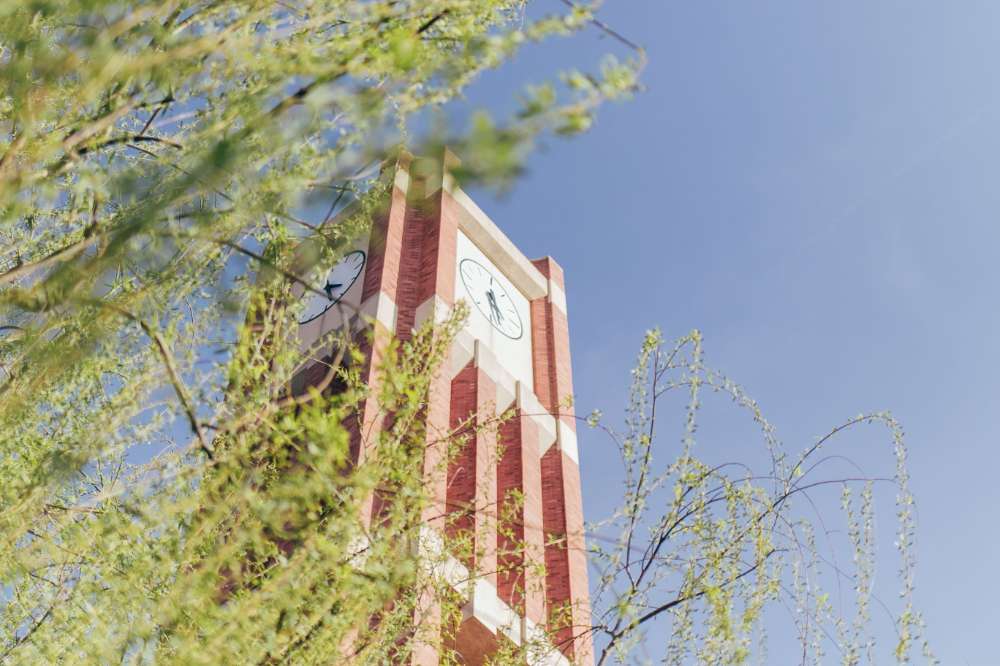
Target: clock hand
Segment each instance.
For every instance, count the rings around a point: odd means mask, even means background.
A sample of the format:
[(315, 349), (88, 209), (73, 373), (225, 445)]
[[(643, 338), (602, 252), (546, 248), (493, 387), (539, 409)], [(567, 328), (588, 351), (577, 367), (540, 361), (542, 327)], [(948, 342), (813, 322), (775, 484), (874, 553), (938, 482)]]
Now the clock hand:
[(328, 281), (324, 289), (326, 293), (329, 300), (334, 300), (334, 296), (331, 290), (339, 288), (344, 285), (341, 283), (332, 284)]
[(501, 323), (503, 319), (502, 313), (501, 313), (497, 304), (495, 295), (492, 289), (487, 291), (487, 298), (491, 311), (491, 315), (495, 315), (497, 324)]

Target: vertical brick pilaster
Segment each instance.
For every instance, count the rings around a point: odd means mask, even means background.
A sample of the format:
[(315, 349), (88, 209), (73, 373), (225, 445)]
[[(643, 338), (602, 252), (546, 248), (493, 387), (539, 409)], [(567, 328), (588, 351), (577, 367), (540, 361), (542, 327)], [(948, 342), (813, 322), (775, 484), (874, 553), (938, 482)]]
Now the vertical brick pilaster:
[[(497, 497), (497, 504), (502, 520), (497, 539), (499, 575), (498, 590), (500, 597), (520, 614), (538, 625), (545, 625), (545, 592), (541, 566), (544, 562), (544, 539), (542, 525), (542, 486), (538, 426), (531, 417), (523, 414), (519, 405), (513, 417), (502, 424), (500, 431)], [(511, 498), (519, 492), (523, 500), (519, 506)]]
[(401, 158), (393, 175), (393, 181), (387, 208), (375, 217), (372, 224), (362, 294), (362, 302), (379, 293), (384, 293), (395, 302), (398, 302), (397, 292), (399, 283), (402, 258), (404, 221), (410, 209), (408, 202), (410, 183), (407, 160)]
[(495, 432), (488, 422), (495, 409), (496, 389), (492, 380), (471, 362), (452, 381), (451, 406), (451, 429), (465, 439), (458, 455), (449, 461), (448, 486), (447, 494), (452, 536), (459, 536), (470, 541), (471, 552), (466, 554), (465, 563), (481, 577), (496, 587), (496, 509), (495, 505), (497, 482), (496, 471), (497, 447)]
[(495, 589), (497, 585), (497, 553), (496, 549), (497, 517), (496, 497), (497, 493), (497, 433), (495, 425), (489, 422), (495, 417), (496, 403), (496, 385), (481, 369), (477, 368), (477, 420), (480, 430), (476, 437), (476, 493), (475, 498), (477, 553), (476, 569)]
[(556, 446), (551, 446), (541, 459), (542, 499), (542, 515), (545, 543), (544, 548), (546, 607), (548, 613), (547, 624), (554, 641), (559, 649), (571, 656), (575, 653), (572, 637), (571, 622), (567, 621), (566, 612), (573, 602), (566, 537), (566, 518), (563, 482), (563, 467), (560, 453)]
[[(404, 223), (407, 214), (409, 181), (408, 160), (402, 158), (396, 163), (388, 206), (373, 219), (369, 240), (361, 302), (371, 299), (386, 299), (395, 304), (401, 269)], [(372, 325), (371, 338), (359, 341), (366, 361), (362, 371), (363, 382), (370, 388), (369, 394), (359, 406), (357, 414), (346, 419), (345, 425), (350, 437), (350, 456), (355, 465), (363, 464), (377, 454), (376, 444), (386, 416), (378, 399), (378, 369), (384, 358), (385, 351), (393, 338), (394, 331), (376, 319)], [(359, 508), (359, 519), (366, 531), (370, 527), (378, 509), (377, 496), (372, 494), (363, 499)], [(353, 653), (358, 629), (348, 632), (342, 641), (340, 649), (345, 654)], [(375, 312), (380, 310), (376, 302)]]
[[(392, 303), (396, 302), (402, 264), (403, 234), (409, 206), (408, 199), (409, 177), (407, 160), (400, 159), (393, 174), (393, 183), (387, 208), (373, 220), (362, 293), (362, 304), (370, 298), (387, 299)], [(376, 319), (371, 330), (371, 339), (361, 342), (366, 359), (362, 378), (370, 388), (369, 395), (360, 406), (356, 420), (348, 426), (351, 437), (351, 456), (356, 464), (362, 464), (376, 453), (375, 448), (385, 415), (378, 401), (378, 369), (384, 357), (385, 350), (391, 342), (394, 332)], [(375, 497), (366, 498), (361, 508), (361, 521), (368, 526), (375, 511)]]
[[(421, 526), (438, 534), (444, 534), (447, 505), (447, 449), (450, 414), (450, 381), (445, 372), (438, 371), (432, 380), (428, 394), (425, 417), (427, 442), (425, 446), (422, 474), (426, 490), (427, 502), (422, 512)], [(422, 666), (437, 666), (440, 660), (439, 641), (442, 631), (442, 617), (439, 599), (435, 591), (436, 582), (418, 581), (422, 589), (415, 611), (415, 621), (420, 629), (411, 657), (411, 664)]]
[(398, 301), (399, 315), (397, 328), (399, 337), (406, 339), (416, 324), (417, 311), (434, 298), (447, 308), (454, 304), (455, 284), (455, 260), (457, 248), (458, 224), (457, 205), (449, 193), (440, 190), (433, 197), (421, 200), (418, 205), (411, 205), (405, 220), (405, 230), (402, 238), (403, 276), (398, 288)]
[(550, 257), (531, 261), (549, 281), (550, 293), (547, 297), (531, 301), (533, 365), (536, 396), (544, 407), (575, 431), (575, 412), (571, 402), (573, 393), (568, 321), (565, 309), (565, 288), (562, 268)]
[(592, 640), (587, 632), (591, 624), (580, 478), (575, 456), (575, 414), (572, 404), (572, 381), (568, 321), (565, 309), (565, 285), (562, 269), (550, 256), (532, 262), (549, 282), (549, 295), (531, 302), (535, 393), (539, 400), (557, 419), (560, 440), (546, 451), (541, 462), (543, 523), (546, 535), (546, 601), (550, 619), (560, 607), (569, 609), (568, 625), (557, 632), (556, 639), (561, 649), (579, 664), (593, 664)]
[[(434, 298), (446, 308), (454, 304), (454, 272), (457, 237), (457, 224), (454, 214), (447, 213), (448, 202), (442, 196), (435, 202), (426, 202), (407, 219), (407, 241), (413, 245), (406, 250), (407, 262), (404, 282), (414, 288), (407, 288), (407, 297), (399, 302), (400, 322), (398, 335), (402, 340), (410, 337), (416, 311)], [(442, 527), (447, 491), (446, 469), (438, 469), (446, 458), (451, 408), (451, 383), (445, 366), (437, 371), (428, 396), (426, 421), (428, 442), (426, 447), (424, 473), (435, 506), (428, 507), (427, 517), (435, 527)], [(403, 327), (404, 316), (410, 325)]]
[(437, 222), (427, 228), (423, 237), (424, 255), (417, 279), (419, 284), (420, 303), (436, 295), (449, 306), (453, 305), (455, 293), (455, 271), (458, 230), (458, 221), (457, 204), (448, 192), (441, 190), (425, 202), (425, 213)]
[[(405, 340), (413, 327), (418, 309), (431, 301), (432, 313), (438, 302), (447, 308), (454, 304), (454, 270), (458, 228), (456, 215), (448, 208), (455, 205), (450, 196), (443, 192), (432, 200), (424, 200), (419, 208), (413, 208), (406, 221), (407, 230), (405, 254), (407, 262), (401, 287), (406, 285), (406, 296), (401, 288), (397, 326), (398, 335)], [(427, 397), (426, 418), (427, 441), (424, 453), (423, 476), (429, 500), (423, 512), (422, 525), (443, 535), (447, 506), (447, 450), (451, 411), (451, 382), (445, 367), (439, 369), (432, 381)], [(441, 609), (433, 592), (428, 588), (419, 601), (416, 615), (425, 636), (441, 636)], [(439, 649), (436, 641), (418, 641), (410, 662), (423, 666), (439, 663)]]

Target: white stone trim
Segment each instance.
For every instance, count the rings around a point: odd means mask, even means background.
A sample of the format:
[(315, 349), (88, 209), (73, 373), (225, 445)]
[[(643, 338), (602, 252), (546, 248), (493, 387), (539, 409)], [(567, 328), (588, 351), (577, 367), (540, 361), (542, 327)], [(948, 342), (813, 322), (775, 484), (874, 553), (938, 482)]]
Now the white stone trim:
[(422, 559), (433, 563), (429, 572), (441, 578), (467, 600), (462, 609), (463, 619), (474, 618), (493, 633), (502, 632), (520, 646), (522, 639), (522, 620), (519, 614), (515, 611), (500, 598), (496, 589), (487, 579), (480, 577), (472, 578), (472, 574), (467, 567), (451, 555), (446, 553), (446, 546), (440, 534), (431, 527), (425, 525), (420, 528), (418, 553)]
[[(512, 404), (521, 410), (524, 417), (533, 419), (538, 428), (539, 438), (539, 452), (542, 456), (559, 438), (557, 419), (539, 402), (532, 389), (514, 378), (503, 366), (486, 344), (475, 338), (464, 329), (456, 335), (451, 353), (451, 377), (453, 378), (472, 360), (496, 385), (496, 414), (501, 414)], [(566, 438), (563, 447), (572, 458), (577, 461), (576, 440)]]
[(478, 578), (471, 582), (469, 601), (462, 607), (463, 621), (472, 618), (496, 635), (503, 634), (517, 646), (533, 643), (541, 647), (540, 654), (529, 654), (527, 661), (530, 666), (570, 666), (569, 660), (551, 644), (545, 631), (529, 619), (522, 616), (499, 597), (496, 588), (485, 578)]
[(451, 555), (446, 553), (446, 546), (444, 540), (436, 530), (428, 525), (422, 525), (419, 529), (416, 547), (416, 552), (421, 564), (420, 569), (426, 573), (437, 577), (443, 580), (461, 595), (466, 596), (471, 594), (469, 587), (472, 582), (471, 574), (468, 568)]
[(556, 420), (557, 436), (559, 443), (559, 449), (563, 452), (577, 464), (579, 464), (578, 443), (576, 432), (561, 420)]
[(369, 321), (376, 321), (381, 324), (392, 333), (395, 333), (396, 327), (396, 320), (398, 309), (394, 301), (384, 291), (380, 291), (363, 301), (359, 308), (360, 313), (366, 317)]
[(513, 404), (515, 400), (515, 392), (505, 385), (497, 385), (496, 390), (496, 415), (499, 416), (508, 410)]
[(518, 383), (502, 366), (488, 347), (476, 338), (474, 342), (474, 358), (475, 366), (483, 371), (494, 383), (496, 395), (495, 413), (499, 415), (506, 411), (516, 399), (516, 387)]
[(453, 342), (450, 354), (450, 365), (451, 373), (450, 378), (457, 376), (470, 362), (474, 361), (476, 352), (477, 341), (466, 331), (462, 330), (456, 336)]
[(394, 179), (393, 183), (404, 195), (408, 193), (409, 187), (411, 182), (411, 178), (409, 172), (410, 159), (409, 155), (401, 154), (395, 166), (394, 172)]
[(524, 416), (532, 418), (538, 427), (539, 437), (539, 456), (544, 455), (548, 448), (557, 441), (557, 427), (556, 420), (538, 400), (533, 391), (525, 387), (519, 382), (517, 388), (517, 405)]
[[(444, 540), (438, 531), (426, 524), (419, 528), (416, 552), (423, 564), (422, 569), (426, 574), (438, 577), (467, 599), (462, 609), (463, 620), (474, 619), (494, 634), (502, 633), (519, 646), (528, 641), (538, 643), (542, 648), (541, 653), (529, 655), (528, 662), (531, 666), (571, 666), (565, 656), (551, 644), (543, 628), (521, 615), (500, 598), (496, 587), (485, 577), (472, 577), (472, 572), (452, 555), (447, 553)], [(351, 560), (356, 567), (360, 564), (356, 557)]]
[(525, 642), (543, 645), (548, 648), (541, 654), (528, 653), (527, 658), (529, 666), (571, 666), (571, 662), (562, 653), (549, 643), (547, 635), (544, 630), (526, 616), (522, 621), (521, 633), (525, 638)]
[(521, 625), (521, 619), (518, 613), (500, 598), (494, 586), (484, 578), (478, 578), (472, 581), (470, 597), (463, 608), (463, 619), (473, 618), (494, 634), (503, 633), (516, 644), (522, 644)]
[(552, 305), (560, 310), (563, 314), (567, 314), (567, 301), (565, 291), (556, 283), (553, 280), (549, 279), (547, 281), (549, 300)]
[(418, 171), (418, 177), (423, 177), (424, 195), (427, 199), (441, 190), (451, 193), (456, 186), (454, 177), (450, 168), (457, 165), (461, 162), (453, 152), (446, 148), (444, 148), (442, 159), (438, 160), (431, 158), (418, 158), (418, 162), (425, 168)]
[(435, 323), (440, 323), (445, 321), (451, 315), (451, 308), (436, 294), (435, 294), (416, 307), (415, 312), (413, 330), (416, 331), (432, 316)]

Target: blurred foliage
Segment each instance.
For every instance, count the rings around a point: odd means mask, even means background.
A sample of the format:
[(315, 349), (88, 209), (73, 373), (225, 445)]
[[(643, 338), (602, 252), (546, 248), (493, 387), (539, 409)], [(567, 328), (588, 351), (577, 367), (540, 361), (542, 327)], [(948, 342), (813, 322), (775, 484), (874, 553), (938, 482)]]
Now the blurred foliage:
[[(296, 252), (308, 238), (315, 262), (329, 266), (369, 224), (386, 192), (379, 175), (405, 142), (415, 150), (437, 151), (446, 142), (464, 155), (463, 176), (501, 187), (514, 177), (538, 133), (575, 128), (605, 100), (626, 96), (636, 87), (637, 64), (607, 64), (603, 77), (547, 95), (505, 124), (480, 113), (465, 131), (432, 132), (434, 114), (485, 71), (498, 66), (527, 44), (574, 33), (589, 25), (592, 11), (583, 6), (529, 20), (523, 3), (505, 0), (197, 1), (6, 0), (0, 3), (0, 595), (0, 661), (15, 663), (328, 663), (332, 654), (349, 654), (361, 664), (405, 658), (422, 633), (418, 600), (437, 595), (433, 551), (417, 557), (424, 493), (421, 483), (422, 404), (449, 334), (461, 318), (391, 347), (381, 368), (380, 404), (393, 413), (393, 426), (379, 435), (377, 462), (351, 467), (347, 427), (369, 390), (357, 373), (361, 356), (354, 340), (324, 340), (325, 352), (337, 349), (337, 391), (289, 401), (288, 384), (306, 358), (298, 347), (292, 287), (316, 289)], [(378, 535), (366, 534), (360, 511), (377, 491), (383, 504)]]
[[(368, 226), (386, 199), (385, 172), (403, 146), (436, 155), (446, 143), (464, 158), (454, 175), (502, 187), (515, 178), (538, 135), (584, 132), (600, 104), (635, 92), (644, 53), (594, 17), (594, 7), (566, 2), (548, 15), (530, 18), (523, 3), (500, 0), (215, 0), (124, 3), (98, 0), (0, 0), (0, 663), (387, 663), (404, 661), (423, 645), (441, 643), (445, 661), (460, 662), (447, 637), (461, 611), (462, 584), (442, 572), (454, 554), (467, 560), (477, 541), (449, 533), (447, 550), (427, 528), (424, 404), (464, 312), (388, 346), (380, 363), (377, 396), (362, 379), (364, 341), (335, 331), (305, 353), (298, 347), (296, 293), (318, 289), (310, 265), (331, 265)], [(818, 663), (831, 643), (847, 665), (875, 659), (867, 621), (874, 573), (872, 480), (839, 480), (855, 564), (856, 620), (841, 620), (819, 585), (811, 524), (790, 519), (792, 500), (808, 492), (814, 446), (795, 464), (788, 463), (756, 405), (733, 383), (703, 366), (697, 333), (670, 347), (651, 332), (639, 358), (624, 432), (605, 428), (622, 452), (625, 485), (622, 509), (593, 533), (613, 531), (607, 545), (591, 540), (598, 569), (593, 632), (600, 661), (640, 659), (662, 641), (668, 662), (737, 663), (761, 655), (763, 607), (793, 598), (802, 653)], [(523, 88), (521, 109), (505, 122), (479, 111), (463, 132), (434, 121), (485, 70), (498, 67), (526, 44), (598, 29), (632, 54), (632, 60), (605, 59), (597, 72), (575, 71)], [(771, 456), (771, 473), (741, 475), (700, 462), (692, 452), (699, 392), (706, 387), (728, 394), (761, 424)], [(885, 423), (896, 447), (902, 606), (897, 618), (896, 659), (905, 663), (920, 635), (920, 617), (912, 607), (913, 523), (901, 431), (887, 414), (871, 414), (844, 424)], [(665, 391), (690, 391), (682, 453), (661, 471), (655, 470), (655, 405)], [(352, 466), (351, 423), (369, 398), (393, 416), (372, 442), (380, 454)], [(288, 387), (308, 358), (323, 356), (336, 389), (292, 396)], [(495, 663), (535, 661), (551, 644), (504, 645)], [(471, 432), (466, 425), (443, 436), (453, 452)], [(376, 496), (382, 520), (370, 525), (360, 517)], [(440, 618), (424, 618), (429, 598), (441, 609)], [(860, 504), (848, 488), (861, 482)]]

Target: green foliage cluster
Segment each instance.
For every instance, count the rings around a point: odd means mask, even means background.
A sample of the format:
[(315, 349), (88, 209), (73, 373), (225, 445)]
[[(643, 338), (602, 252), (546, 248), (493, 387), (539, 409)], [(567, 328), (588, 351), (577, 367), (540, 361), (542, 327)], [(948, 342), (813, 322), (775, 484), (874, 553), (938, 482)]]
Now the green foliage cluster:
[[(831, 655), (842, 664), (880, 663), (871, 609), (873, 601), (889, 613), (896, 636), (890, 654), (897, 663), (910, 663), (917, 648), (928, 663), (937, 663), (923, 634), (923, 621), (914, 606), (915, 526), (902, 428), (888, 412), (860, 414), (830, 430), (798, 456), (788, 456), (758, 404), (735, 382), (705, 365), (701, 332), (696, 331), (670, 344), (657, 329), (647, 333), (635, 366), (625, 428), (618, 430), (602, 425), (599, 413), (588, 419), (590, 427), (601, 428), (618, 445), (624, 470), (625, 496), (621, 509), (594, 530), (608, 541), (592, 540), (593, 561), (600, 571), (593, 632), (604, 647), (597, 662), (625, 661), (638, 650), (648, 651), (651, 631), (660, 634), (665, 664), (768, 662), (768, 628), (775, 620), (766, 611), (784, 605), (790, 608), (791, 621), (781, 623), (800, 651), (801, 663), (827, 663)], [(769, 469), (760, 472), (739, 460), (710, 464), (694, 453), (699, 413), (705, 393), (727, 397), (759, 427)], [(839, 437), (864, 425), (881, 425), (888, 433), (896, 465), (893, 477), (872, 477), (860, 472), (844, 478), (823, 472), (839, 456), (829, 453)], [(896, 509), (899, 595), (895, 610), (876, 591), (875, 484), (891, 487)], [(664, 466), (657, 465), (663, 446), (657, 446), (671, 395), (686, 395), (680, 453)], [(803, 513), (800, 503), (815, 511), (822, 501), (812, 496), (827, 487), (840, 489), (847, 542), (841, 547), (822, 548), (816, 540), (817, 531), (828, 541), (840, 531), (832, 515)], [(838, 550), (850, 554), (851, 566), (838, 563)], [(860, 502), (853, 497), (860, 487)]]
[[(434, 554), (417, 557), (423, 500), (418, 445), (427, 439), (419, 415), (449, 327), (424, 334), (388, 350), (379, 403), (393, 414), (393, 427), (379, 435), (377, 462), (352, 469), (346, 427), (369, 390), (358, 377), (359, 352), (349, 340), (324, 340), (338, 390), (291, 398), (288, 385), (305, 358), (296, 341), (293, 287), (316, 289), (297, 249), (308, 238), (318, 263), (333, 261), (372, 219), (385, 191), (377, 173), (401, 143), (486, 70), (498, 66), (526, 44), (578, 32), (592, 20), (584, 5), (529, 21), (523, 3), (506, 0), (297, 0), (188, 0), (137, 2), (90, 0), (0, 1), (0, 585), (0, 663), (324, 663), (340, 652), (363, 664), (404, 658), (423, 632), (416, 603), (431, 593)], [(500, 185), (513, 176), (538, 132), (576, 132), (603, 100), (627, 95), (635, 86), (636, 65), (607, 62), (604, 75), (531, 89), (522, 112), (506, 124), (476, 115), (468, 131), (424, 136), (428, 151), (447, 141), (464, 153), (464, 173)], [(360, 511), (376, 492), (384, 505), (378, 534), (365, 534)], [(349, 203), (355, 213), (327, 225)]]
[[(593, 28), (632, 48), (583, 4), (555, 5), (566, 11), (530, 19), (523, 3), (506, 0), (176, 0), (125, 3), (107, 0), (0, 0), (0, 663), (330, 663), (332, 654), (355, 663), (393, 663), (444, 637), (444, 660), (459, 661), (446, 640), (463, 600), (444, 572), (452, 555), (470, 561), (480, 540), (450, 529), (446, 549), (429, 536), (423, 450), (433, 438), (456, 450), (473, 426), (429, 434), (423, 416), (429, 390), (464, 312), (386, 348), (376, 396), (360, 377), (364, 357), (355, 337), (335, 332), (307, 351), (298, 348), (295, 293), (317, 289), (311, 264), (330, 265), (377, 214), (387, 191), (379, 173), (405, 141), (432, 152), (447, 142), (464, 157), (456, 175), (502, 185), (515, 175), (539, 133), (571, 134), (587, 129), (599, 104), (634, 92), (643, 55), (525, 88), (521, 111), (505, 123), (477, 114), (466, 131), (411, 136), (484, 71), (499, 66), (524, 45)], [(626, 477), (622, 510), (595, 529), (594, 564), (599, 568), (593, 632), (601, 663), (649, 653), (662, 626), (667, 662), (739, 663), (760, 654), (764, 608), (790, 597), (803, 653), (819, 663), (831, 643), (847, 665), (875, 660), (868, 622), (874, 577), (873, 482), (862, 478), (859, 501), (842, 478), (843, 504), (855, 557), (856, 618), (841, 620), (818, 583), (818, 552), (810, 524), (789, 514), (794, 499), (816, 486), (809, 463), (839, 428), (793, 463), (786, 460), (759, 409), (734, 383), (704, 367), (696, 333), (671, 348), (652, 332), (639, 355), (625, 431), (604, 428), (620, 447)], [(700, 395), (706, 388), (728, 394), (760, 423), (773, 466), (767, 475), (739, 474), (700, 461), (693, 452)], [(913, 519), (901, 432), (889, 415), (872, 413), (843, 426), (879, 422), (890, 427), (896, 449), (902, 593), (896, 660), (906, 663), (922, 629), (913, 604)], [(674, 388), (689, 391), (681, 455), (659, 472), (655, 405)], [(352, 466), (350, 430), (361, 403), (371, 398), (390, 416), (365, 464)], [(309, 357), (329, 365), (322, 389), (295, 395), (289, 388)], [(552, 645), (503, 646), (494, 663), (521, 663)], [(382, 519), (370, 526), (360, 517), (376, 497)], [(441, 619), (423, 617), (429, 599), (438, 602)], [(524, 547), (507, 534), (513, 553)]]

